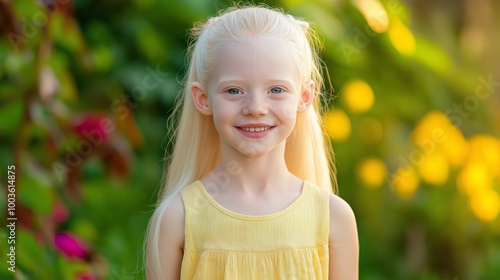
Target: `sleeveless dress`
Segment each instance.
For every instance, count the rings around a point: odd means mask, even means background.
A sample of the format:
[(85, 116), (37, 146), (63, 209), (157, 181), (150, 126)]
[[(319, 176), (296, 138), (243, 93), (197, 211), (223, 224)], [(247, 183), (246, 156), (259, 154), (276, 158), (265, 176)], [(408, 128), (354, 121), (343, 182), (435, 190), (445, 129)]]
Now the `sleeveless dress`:
[(308, 279), (328, 279), (329, 249), (328, 245), (329, 231), (329, 193), (307, 181), (304, 181), (301, 193), (298, 198), (283, 210), (267, 215), (255, 216), (240, 214), (229, 210), (218, 204), (206, 190), (201, 181), (197, 181), (182, 189), (181, 194), (185, 209), (185, 233), (184, 254), (181, 267), (181, 280), (202, 279), (218, 280), (223, 279), (237, 280)]

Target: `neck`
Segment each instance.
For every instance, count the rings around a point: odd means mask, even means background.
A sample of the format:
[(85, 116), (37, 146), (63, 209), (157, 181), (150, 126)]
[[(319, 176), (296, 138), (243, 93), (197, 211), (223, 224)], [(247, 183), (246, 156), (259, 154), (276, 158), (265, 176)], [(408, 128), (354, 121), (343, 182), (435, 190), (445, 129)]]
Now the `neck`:
[(211, 174), (216, 177), (221, 185), (229, 185), (233, 188), (240, 188), (241, 191), (248, 192), (260, 192), (265, 191), (270, 188), (275, 188), (296, 178), (290, 173), (286, 165), (284, 154), (285, 146), (285, 142), (264, 155), (255, 157), (249, 157), (231, 149), (222, 149), (227, 151), (221, 154), (221, 160)]

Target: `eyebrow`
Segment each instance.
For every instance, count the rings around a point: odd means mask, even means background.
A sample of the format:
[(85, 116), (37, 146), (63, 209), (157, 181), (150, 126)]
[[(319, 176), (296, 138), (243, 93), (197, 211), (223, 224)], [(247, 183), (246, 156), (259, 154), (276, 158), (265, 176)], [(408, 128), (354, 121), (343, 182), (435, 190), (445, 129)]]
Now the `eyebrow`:
[(267, 80), (272, 83), (276, 83), (280, 84), (281, 83), (285, 83), (291, 86), (294, 82), (292, 80), (284, 79), (269, 79), (271, 80)]
[[(292, 86), (294, 82), (292, 80), (286, 79), (269, 79), (264, 81), (267, 83), (276, 84), (285, 84), (291, 86)], [(244, 79), (240, 79), (234, 78), (236, 79), (228, 79), (220, 80), (216, 82), (218, 85), (222, 84), (241, 83), (246, 83), (248, 82)]]
[(216, 81), (217, 84), (234, 83), (244, 83), (245, 81), (244, 79), (240, 79), (234, 78), (235, 79), (230, 78), (232, 79), (225, 79)]

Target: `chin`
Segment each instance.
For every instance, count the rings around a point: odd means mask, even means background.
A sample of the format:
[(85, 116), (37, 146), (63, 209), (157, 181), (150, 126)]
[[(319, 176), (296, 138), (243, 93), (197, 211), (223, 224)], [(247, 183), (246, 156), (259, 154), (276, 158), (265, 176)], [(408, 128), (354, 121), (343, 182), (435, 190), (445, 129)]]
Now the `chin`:
[(249, 158), (257, 158), (268, 155), (269, 154), (276, 150), (277, 147), (273, 147), (263, 144), (248, 144), (247, 147), (242, 148), (242, 147), (238, 148), (237, 150), (243, 155)]
[(239, 150), (241, 154), (249, 158), (258, 158), (265, 155), (269, 153), (269, 150), (264, 151), (260, 150)]

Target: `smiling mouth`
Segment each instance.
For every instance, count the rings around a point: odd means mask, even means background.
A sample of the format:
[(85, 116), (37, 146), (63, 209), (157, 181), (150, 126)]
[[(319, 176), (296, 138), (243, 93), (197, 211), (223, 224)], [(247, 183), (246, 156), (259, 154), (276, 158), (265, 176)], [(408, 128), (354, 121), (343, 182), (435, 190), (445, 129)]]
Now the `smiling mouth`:
[(236, 127), (239, 129), (250, 132), (260, 132), (268, 130), (272, 128), (274, 128), (274, 126), (269, 126), (267, 127)]

